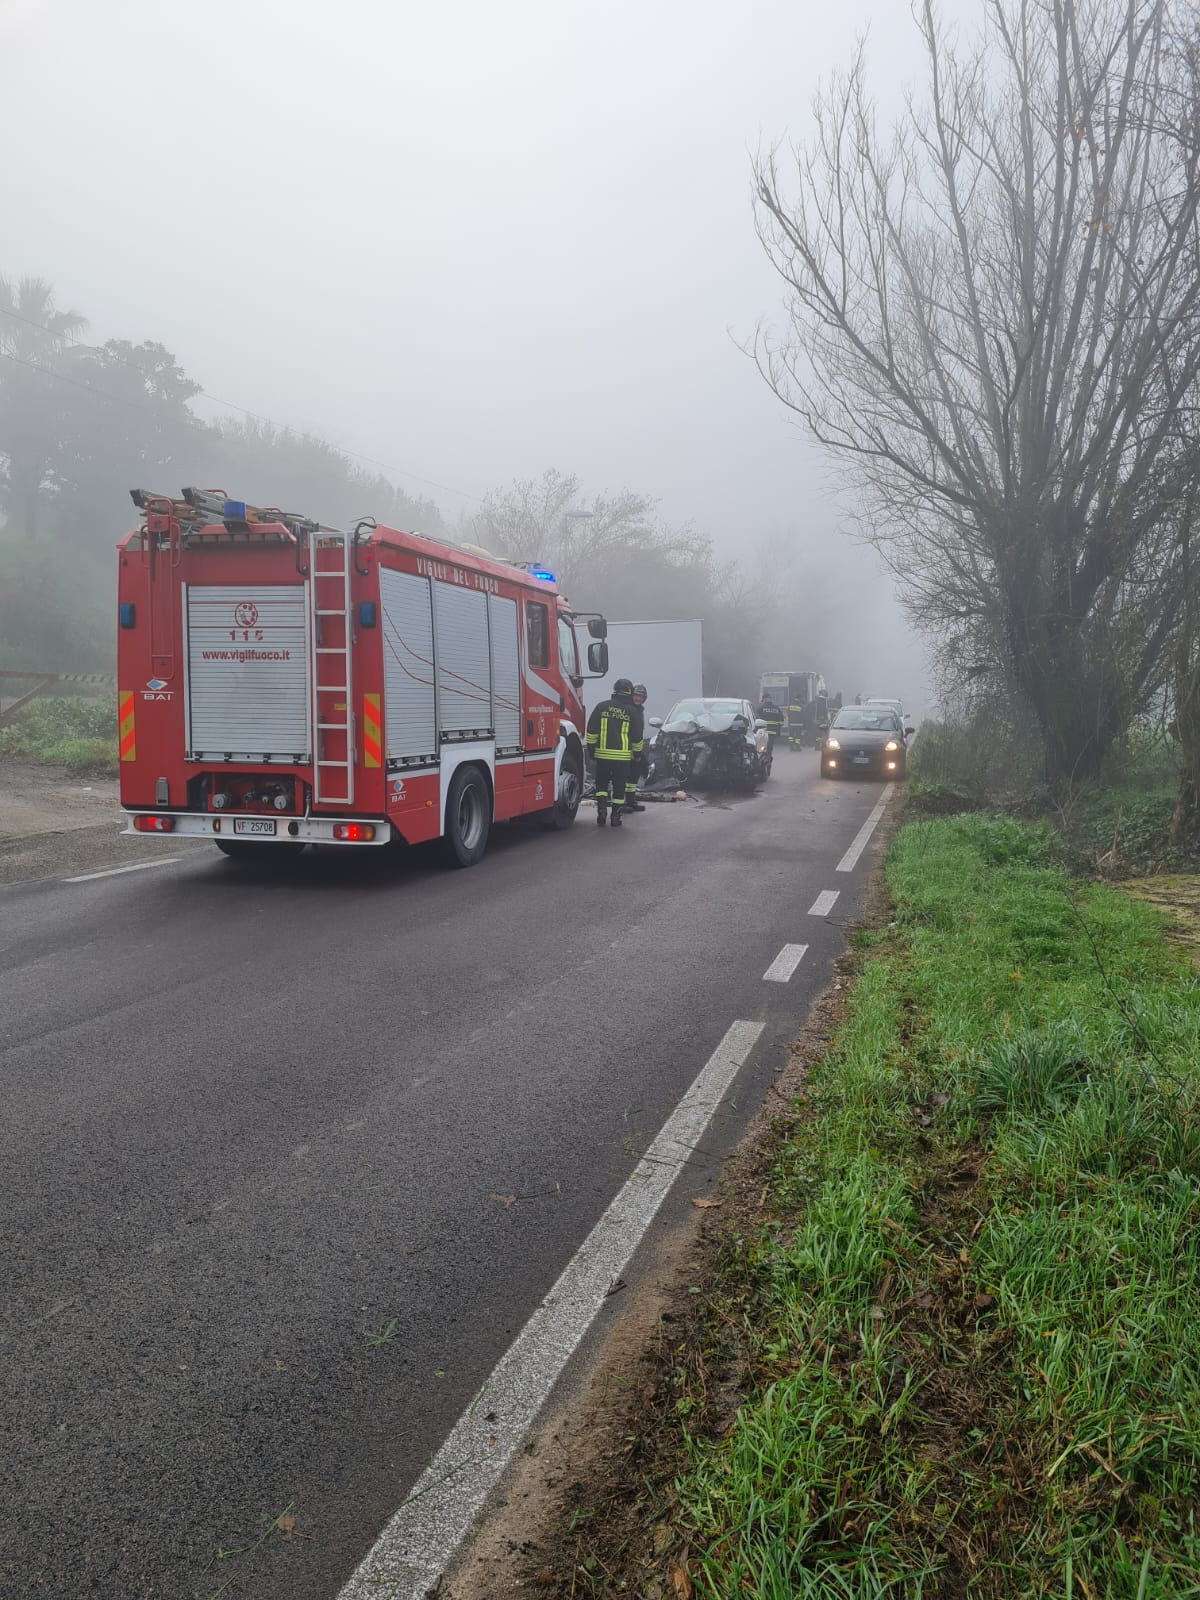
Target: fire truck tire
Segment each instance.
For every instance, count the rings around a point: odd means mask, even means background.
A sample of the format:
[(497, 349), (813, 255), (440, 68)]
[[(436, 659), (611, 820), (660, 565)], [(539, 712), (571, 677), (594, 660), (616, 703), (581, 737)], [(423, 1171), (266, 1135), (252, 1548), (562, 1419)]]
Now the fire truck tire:
[(216, 847), (225, 855), (235, 860), (250, 862), (265, 862), (274, 861), (281, 864), (284, 860), (291, 860), (307, 847), (304, 842), (288, 841), (272, 844), (251, 841), (215, 840)]
[(573, 750), (568, 749), (563, 756), (560, 772), (560, 784), (555, 803), (546, 814), (545, 824), (548, 829), (562, 831), (572, 826), (576, 819), (583, 792), (583, 775), (581, 757)]
[(490, 831), (492, 810), (490, 790), (485, 776), (478, 767), (467, 765), (457, 770), (451, 782), (446, 805), (444, 848), (450, 865), (468, 867), (477, 863), (485, 853)]

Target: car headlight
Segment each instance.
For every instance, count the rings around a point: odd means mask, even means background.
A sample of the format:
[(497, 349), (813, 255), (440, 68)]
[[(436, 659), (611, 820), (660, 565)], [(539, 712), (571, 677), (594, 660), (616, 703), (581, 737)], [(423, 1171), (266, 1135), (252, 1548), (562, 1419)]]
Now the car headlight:
[(899, 745), (897, 741), (893, 740), (889, 740), (884, 747), (885, 751), (891, 753), (899, 750)]
[(841, 750), (840, 741), (836, 738), (830, 737), (825, 742), (825, 749), (833, 751)]

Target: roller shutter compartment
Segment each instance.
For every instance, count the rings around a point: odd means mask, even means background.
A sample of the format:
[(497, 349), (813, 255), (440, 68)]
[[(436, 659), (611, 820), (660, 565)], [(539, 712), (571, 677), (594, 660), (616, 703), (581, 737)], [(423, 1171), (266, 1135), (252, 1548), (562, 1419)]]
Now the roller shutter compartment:
[(188, 674), (188, 747), (191, 760), (245, 759), (291, 763), (311, 760), (310, 685), (306, 588), (300, 584), (282, 585), (194, 585), (184, 588)]

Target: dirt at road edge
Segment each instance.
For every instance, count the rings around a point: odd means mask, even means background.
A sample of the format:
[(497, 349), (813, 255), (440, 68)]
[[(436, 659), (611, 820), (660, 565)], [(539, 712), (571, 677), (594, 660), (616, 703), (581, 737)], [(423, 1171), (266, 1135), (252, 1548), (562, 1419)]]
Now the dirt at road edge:
[(105, 776), (88, 777), (69, 773), (64, 768), (0, 757), (0, 884), (12, 884), (35, 879), (110, 868), (204, 847), (198, 841), (121, 836), (124, 823), (120, 810), (118, 780)]

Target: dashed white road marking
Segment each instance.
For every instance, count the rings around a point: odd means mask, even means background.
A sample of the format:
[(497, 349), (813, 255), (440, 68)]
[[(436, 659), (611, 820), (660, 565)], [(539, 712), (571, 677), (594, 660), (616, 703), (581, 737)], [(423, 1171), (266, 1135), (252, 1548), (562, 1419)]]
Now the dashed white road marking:
[(818, 896), (809, 910), (809, 915), (823, 917), (829, 914), (839, 897), (841, 891), (833, 890), (824, 890)]
[(729, 1029), (628, 1180), (503, 1357), (340, 1594), (337, 1600), (376, 1600), (383, 1592), (392, 1600), (422, 1600), (434, 1588), (544, 1404), (555, 1381), (625, 1269), (635, 1249), (763, 1030), (764, 1023), (738, 1020)]
[(779, 954), (764, 973), (763, 980), (772, 982), (787, 983), (799, 965), (808, 949), (807, 944), (789, 944), (784, 945)]
[(64, 879), (65, 883), (80, 883), (157, 867), (176, 862), (182, 859), (178, 857), (165, 857), (159, 859), (122, 866)]
[(891, 795), (890, 786), (885, 791), (836, 867), (837, 872), (848, 872), (853, 870), (881, 817)]

